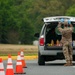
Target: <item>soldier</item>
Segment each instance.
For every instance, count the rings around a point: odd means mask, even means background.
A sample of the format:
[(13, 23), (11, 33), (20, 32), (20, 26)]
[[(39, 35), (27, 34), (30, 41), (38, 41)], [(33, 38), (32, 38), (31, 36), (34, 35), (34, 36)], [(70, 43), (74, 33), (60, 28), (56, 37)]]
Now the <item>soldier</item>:
[[(65, 21), (63, 20), (65, 19), (61, 19), (61, 23), (60, 21), (58, 25), (58, 30), (61, 32), (62, 36), (61, 42), (63, 46), (63, 52), (66, 62), (67, 63), (63, 65), (66, 66), (72, 66), (73, 65), (72, 62), (73, 58), (72, 54), (73, 54), (72, 41), (72, 37), (73, 27), (70, 21), (71, 20)], [(62, 24), (64, 24), (64, 28), (61, 27)]]

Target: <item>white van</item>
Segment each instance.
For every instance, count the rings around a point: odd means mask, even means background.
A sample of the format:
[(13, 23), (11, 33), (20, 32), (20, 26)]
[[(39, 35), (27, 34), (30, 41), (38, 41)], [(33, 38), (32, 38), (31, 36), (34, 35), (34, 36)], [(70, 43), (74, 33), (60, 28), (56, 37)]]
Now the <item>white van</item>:
[[(37, 32), (35, 35), (37, 37), (39, 37), (38, 52), (38, 64), (41, 65), (45, 65), (45, 61), (50, 61), (58, 59), (64, 59), (64, 56), (62, 50), (62, 45), (60, 43), (61, 37), (61, 33), (58, 31), (57, 26), (59, 21), (63, 18), (65, 20), (70, 20), (73, 26), (75, 27), (75, 17), (63, 16), (56, 16), (52, 17), (48, 17), (44, 18), (43, 19), (44, 24), (39, 35)], [(74, 31), (72, 35), (73, 43), (73, 60), (75, 60), (75, 29), (74, 27)], [(62, 26), (63, 28), (63, 25)]]

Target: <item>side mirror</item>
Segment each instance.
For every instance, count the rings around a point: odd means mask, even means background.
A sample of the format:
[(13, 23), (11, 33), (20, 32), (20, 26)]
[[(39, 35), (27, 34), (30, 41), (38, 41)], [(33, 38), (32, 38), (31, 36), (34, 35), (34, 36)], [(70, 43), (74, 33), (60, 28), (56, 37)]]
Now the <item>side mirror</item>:
[(34, 36), (38, 38), (39, 38), (39, 33), (35, 33)]

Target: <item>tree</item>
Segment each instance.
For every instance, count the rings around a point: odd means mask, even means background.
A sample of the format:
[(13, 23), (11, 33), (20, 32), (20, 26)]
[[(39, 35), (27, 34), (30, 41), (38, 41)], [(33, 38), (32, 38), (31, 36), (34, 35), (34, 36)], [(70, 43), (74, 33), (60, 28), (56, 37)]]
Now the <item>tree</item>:
[(66, 15), (71, 16), (73, 16), (74, 18), (75, 14), (75, 5), (72, 6), (67, 10)]
[(32, 44), (33, 36), (33, 32), (34, 32), (33, 28), (27, 19), (22, 19), (22, 23), (19, 33), (20, 31), (20, 40), (22, 44)]
[(36, 32), (40, 32), (40, 31), (42, 27), (43, 23), (42, 19), (45, 17), (54, 16), (62, 15), (60, 16), (65, 15), (73, 15), (74, 17), (74, 13), (75, 9), (74, 8), (75, 6), (71, 6), (75, 3), (75, 0), (70, 0), (72, 1), (66, 0), (61, 0), (63, 1), (59, 0), (0, 0), (0, 43), (11, 43), (16, 44), (20, 41), (24, 44), (31, 44), (34, 39), (34, 33)]
[[(22, 42), (23, 43), (28, 43), (26, 44), (33, 42), (31, 40), (33, 40), (33, 34), (34, 32), (30, 32), (32, 31), (33, 31), (33, 27), (32, 27), (30, 22), (28, 22), (30, 21), (25, 19), (27, 19), (25, 6), (24, 6), (23, 2), (24, 4), (25, 0), (0, 0), (0, 9), (1, 7), (0, 12), (1, 15), (0, 16), (1, 21), (0, 19), (0, 25), (1, 29), (0, 30), (1, 31), (0, 34), (1, 32), (0, 37), (0, 43), (14, 43), (12, 44), (18, 43), (21, 38)], [(23, 37), (29, 36), (27, 35), (22, 35), (23, 33), (25, 34), (29, 34), (30, 40), (28, 37), (26, 38)], [(22, 28), (23, 30), (22, 26), (24, 26), (25, 24), (25, 32), (21, 32), (23, 31)], [(31, 27), (31, 31), (30, 30), (28, 31), (27, 29), (30, 29)], [(24, 41), (24, 40), (28, 40), (29, 41)], [(22, 36), (20, 36), (21, 34)]]
[[(43, 22), (41, 20), (45, 17), (54, 16), (59, 15), (63, 15), (64, 13), (63, 9), (64, 11), (64, 6), (62, 6), (62, 3), (60, 1), (56, 0), (48, 0), (50, 1), (42, 0), (36, 0), (32, 3), (34, 4), (31, 6), (32, 7), (27, 10), (28, 14), (27, 14), (29, 19), (33, 22), (32, 23), (34, 26), (36, 30), (35, 29), (36, 32), (40, 31), (43, 24)], [(36, 28), (37, 26), (37, 30)]]

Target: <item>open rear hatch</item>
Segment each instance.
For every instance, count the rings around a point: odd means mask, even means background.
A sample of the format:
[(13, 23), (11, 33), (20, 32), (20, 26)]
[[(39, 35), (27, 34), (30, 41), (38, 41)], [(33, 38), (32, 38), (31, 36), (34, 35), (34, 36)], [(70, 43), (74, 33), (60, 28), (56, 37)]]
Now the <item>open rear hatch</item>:
[[(46, 31), (45, 36), (46, 34), (45, 39), (45, 50), (62, 50), (62, 46), (60, 42), (61, 38), (61, 34), (57, 29), (58, 22), (51, 22), (47, 24), (46, 27)], [(75, 39), (75, 23), (73, 22), (72, 21), (73, 28), (74, 26), (74, 31), (72, 35), (73, 43), (73, 49), (75, 49), (75, 41), (74, 43)], [(63, 28), (63, 25), (62, 26)]]

